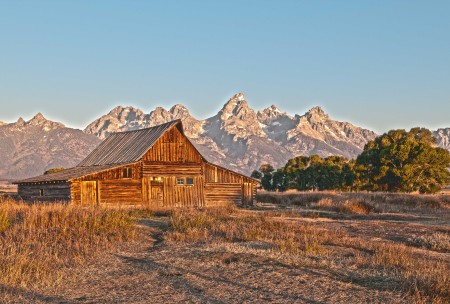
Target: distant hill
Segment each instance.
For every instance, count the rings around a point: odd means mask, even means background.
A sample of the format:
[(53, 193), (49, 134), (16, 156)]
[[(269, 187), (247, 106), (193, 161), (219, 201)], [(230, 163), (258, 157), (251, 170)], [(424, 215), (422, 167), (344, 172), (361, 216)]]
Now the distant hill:
[(57, 167), (67, 167), (74, 166), (92, 150), (93, 150), (101, 140), (94, 136), (75, 129), (65, 127), (63, 124), (45, 119), (43, 115), (39, 113), (29, 121), (24, 121), (21, 117), (16, 123), (4, 124), (0, 126), (0, 172), (0, 179), (16, 179), (33, 176), (40, 175), (46, 170)]

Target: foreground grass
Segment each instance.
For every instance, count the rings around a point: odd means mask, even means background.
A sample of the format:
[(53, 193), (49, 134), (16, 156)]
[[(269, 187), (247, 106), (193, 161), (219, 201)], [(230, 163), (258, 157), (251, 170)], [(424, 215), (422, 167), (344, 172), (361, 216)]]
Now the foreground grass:
[[(143, 280), (157, 273), (156, 280), (164, 278), (178, 288), (178, 284), (198, 275), (204, 281), (206, 277), (195, 264), (204, 260), (205, 265), (220, 263), (231, 266), (226, 270), (232, 280), (241, 281), (239, 270), (249, 267), (254, 271), (279, 267), (278, 272), (293, 269), (299, 273), (313, 269), (323, 274), (318, 282), (320, 288), (341, 282), (356, 289), (360, 286), (371, 292), (404, 293), (408, 298), (404, 302), (427, 303), (450, 303), (450, 256), (448, 220), (448, 205), (444, 198), (428, 196), (406, 197), (404, 202), (397, 196), (391, 197), (385, 194), (357, 194), (351, 195), (331, 194), (288, 194), (287, 198), (281, 194), (262, 194), (279, 203), (267, 208), (242, 209), (232, 206), (212, 207), (201, 210), (192, 209), (156, 210), (141, 208), (131, 209), (80, 208), (76, 206), (60, 204), (42, 205), (27, 205), (8, 200), (0, 200), (0, 294), (2, 286), (18, 286), (43, 290), (52, 285), (59, 294), (63, 277), (68, 269), (75, 269), (97, 256), (103, 259), (98, 269), (103, 270), (105, 262), (114, 259), (115, 255), (100, 255), (101, 252), (112, 252), (124, 242), (135, 239), (137, 234), (136, 218), (151, 219), (139, 222), (141, 226), (151, 222), (147, 234), (152, 238), (152, 234), (158, 245), (149, 252), (146, 241), (133, 243), (140, 246), (133, 259), (127, 259), (121, 272), (102, 271), (96, 280), (86, 281), (88, 285), (109, 275), (105, 291), (114, 286), (135, 286), (136, 280)], [(417, 221), (410, 226), (407, 217), (400, 222), (383, 215), (394, 212), (412, 216)], [(170, 266), (177, 261), (190, 267), (191, 272), (181, 278), (182, 269)], [(74, 277), (72, 289), (79, 289), (78, 281), (81, 277)], [(258, 279), (249, 279), (242, 287), (258, 283)], [(420, 222), (420, 212), (425, 214), (426, 222)], [(243, 256), (254, 257), (247, 265)], [(129, 268), (131, 262), (138, 263), (137, 269)], [(215, 280), (206, 278), (208, 287)], [(434, 218), (444, 224), (430, 223)], [(230, 291), (221, 285), (221, 293)], [(275, 263), (264, 268), (269, 260)], [(144, 252), (148, 255), (147, 259), (141, 259)], [(311, 211), (318, 213), (313, 217), (309, 216)], [(217, 264), (214, 269), (226, 269)], [(116, 273), (128, 273), (124, 278)], [(153, 260), (157, 254), (161, 260)], [(80, 271), (82, 278), (87, 274)], [(283, 286), (283, 280), (276, 283)]]
[[(165, 239), (174, 242), (203, 243), (216, 245), (237, 244), (256, 241), (264, 244), (267, 254), (273, 258), (284, 262), (289, 261), (293, 266), (325, 268), (348, 277), (350, 281), (362, 280), (368, 283), (382, 279), (389, 288), (401, 288), (417, 303), (450, 303), (450, 269), (448, 261), (425, 254), (416, 248), (405, 244), (382, 240), (372, 241), (362, 236), (357, 238), (343, 230), (332, 229), (320, 224), (302, 221), (292, 221), (280, 216), (278, 211), (257, 212), (241, 211), (233, 207), (213, 208), (202, 210), (174, 210), (170, 217), (170, 230)], [(319, 208), (326, 208), (339, 212), (355, 214), (369, 214), (373, 212), (381, 212), (371, 205), (345, 200), (340, 205), (327, 198), (318, 199)]]
[(30, 205), (0, 198), (0, 284), (7, 286), (18, 286), (30, 288), (34, 288), (52, 285), (58, 281), (66, 269), (79, 265), (103, 251), (112, 249), (122, 242), (134, 239), (137, 232), (131, 212), (115, 209), (93, 208), (81, 208), (76, 206), (59, 203), (55, 204), (38, 204)]

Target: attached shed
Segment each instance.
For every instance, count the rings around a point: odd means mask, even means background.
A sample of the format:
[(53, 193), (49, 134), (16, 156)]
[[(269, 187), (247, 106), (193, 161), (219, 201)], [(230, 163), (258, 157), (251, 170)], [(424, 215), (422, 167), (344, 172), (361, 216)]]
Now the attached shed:
[(206, 160), (184, 134), (181, 121), (175, 120), (155, 127), (112, 134), (106, 139), (76, 167), (50, 174), (17, 181), (19, 195), (26, 201), (46, 201), (65, 200), (84, 205), (101, 204), (112, 204), (164, 206), (202, 206), (225, 202), (231, 202), (249, 205), (253, 203), (259, 181), (211, 163)]

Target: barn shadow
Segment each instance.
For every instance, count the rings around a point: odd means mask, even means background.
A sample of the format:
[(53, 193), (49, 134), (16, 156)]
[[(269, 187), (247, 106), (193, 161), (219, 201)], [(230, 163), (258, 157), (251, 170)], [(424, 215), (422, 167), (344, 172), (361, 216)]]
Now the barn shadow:
[[(12, 287), (4, 284), (0, 284), (0, 303), (6, 298), (7, 303), (78, 303), (75, 301), (71, 301), (61, 296), (51, 295), (47, 295), (43, 293), (36, 291), (19, 287)], [(11, 299), (8, 299), (9, 295), (11, 295)]]
[(312, 299), (304, 297), (300, 295), (295, 295), (267, 290), (266, 288), (250, 286), (237, 281), (213, 276), (179, 267), (158, 262), (155, 261), (150, 258), (138, 258), (120, 255), (117, 256), (123, 261), (137, 270), (146, 272), (157, 271), (162, 275), (170, 278), (169, 281), (172, 286), (177, 289), (184, 288), (191, 294), (195, 294), (202, 302), (213, 303), (228, 303), (228, 302), (206, 294), (203, 289), (190, 282), (186, 276), (194, 276), (199, 278), (208, 282), (213, 286), (220, 284), (224, 284), (232, 286), (239, 289), (248, 291), (267, 298), (268, 301), (274, 301), (273, 297), (283, 299), (293, 303), (297, 302), (310, 303), (321, 303)]

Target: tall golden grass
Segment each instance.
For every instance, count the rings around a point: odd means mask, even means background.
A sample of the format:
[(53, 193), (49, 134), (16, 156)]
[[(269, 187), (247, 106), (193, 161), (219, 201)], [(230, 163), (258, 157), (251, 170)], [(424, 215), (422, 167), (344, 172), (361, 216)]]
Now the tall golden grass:
[(13, 201), (9, 199), (0, 198), (0, 283), (8, 286), (39, 287), (52, 285), (58, 281), (66, 269), (78, 265), (102, 251), (117, 246), (120, 242), (133, 239), (137, 232), (131, 212), (117, 209), (93, 208), (82, 208), (77, 206), (60, 203), (46, 204), (34, 204), (30, 205)]
[(267, 217), (262, 214), (243, 214), (239, 213), (237, 208), (230, 206), (226, 208), (209, 208), (202, 210), (183, 209), (179, 210), (174, 210), (170, 218), (170, 225), (171, 231), (167, 236), (168, 240), (180, 242), (232, 242), (261, 241), (272, 244), (273, 249), (282, 252), (299, 254), (304, 253), (311, 253), (320, 254), (326, 251), (322, 245), (334, 239), (339, 237), (339, 233), (316, 227), (308, 223), (296, 224)]

